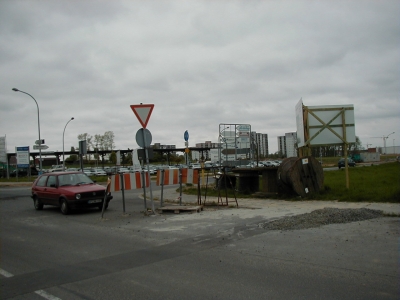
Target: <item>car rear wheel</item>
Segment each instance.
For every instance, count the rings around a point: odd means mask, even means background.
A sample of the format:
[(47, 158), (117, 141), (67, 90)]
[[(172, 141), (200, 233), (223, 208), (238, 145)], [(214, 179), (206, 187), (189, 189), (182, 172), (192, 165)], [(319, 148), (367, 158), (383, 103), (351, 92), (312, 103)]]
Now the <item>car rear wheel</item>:
[(70, 213), (70, 208), (69, 208), (66, 200), (64, 198), (63, 200), (62, 198), (60, 207), (62, 214), (66, 215)]
[(33, 200), (34, 202), (35, 211), (36, 210), (41, 210), (43, 209), (43, 205), (37, 196), (35, 196)]

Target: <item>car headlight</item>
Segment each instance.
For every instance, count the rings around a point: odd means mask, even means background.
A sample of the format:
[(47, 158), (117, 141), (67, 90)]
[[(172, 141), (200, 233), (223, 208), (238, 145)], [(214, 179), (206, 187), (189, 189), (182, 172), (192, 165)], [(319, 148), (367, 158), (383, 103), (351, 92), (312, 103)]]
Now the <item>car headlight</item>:
[(75, 197), (78, 201), (81, 197), (81, 194), (76, 194)]

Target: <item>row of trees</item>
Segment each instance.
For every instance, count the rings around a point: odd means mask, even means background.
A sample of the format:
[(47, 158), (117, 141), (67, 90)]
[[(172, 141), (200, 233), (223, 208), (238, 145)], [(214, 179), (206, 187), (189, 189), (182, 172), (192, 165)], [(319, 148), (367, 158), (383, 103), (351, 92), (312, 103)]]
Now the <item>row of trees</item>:
[[(106, 131), (103, 135), (99, 134), (95, 134), (94, 137), (87, 133), (80, 134), (77, 136), (79, 141), (86, 140), (86, 150), (89, 151), (93, 150), (94, 151), (111, 151), (115, 149), (114, 136), (115, 138), (113, 131)], [(77, 161), (79, 155), (72, 155), (65, 160), (71, 162)], [(94, 153), (94, 157), (96, 160), (99, 159), (99, 155)], [(71, 146), (71, 152), (76, 152), (74, 151), (78, 150)], [(115, 158), (115, 153), (114, 155), (110, 155), (109, 160), (111, 161), (113, 157)], [(85, 159), (90, 161), (91, 159), (89, 154)]]
[(104, 151), (111, 150), (111, 151), (115, 149), (114, 136), (115, 138), (113, 131), (108, 131), (103, 134), (103, 135), (99, 134), (95, 134), (94, 137), (87, 133), (79, 134), (78, 136), (78, 140), (83, 141), (81, 140), (86, 140), (87, 146), (87, 150), (89, 151), (93, 149), (94, 150)]
[[(112, 151), (107, 158), (108, 162), (116, 164), (116, 152), (114, 151), (115, 147), (114, 139), (115, 135), (114, 135), (113, 131), (108, 131), (103, 134), (96, 134), (93, 136), (87, 133), (82, 133), (77, 136), (79, 141), (86, 140), (87, 151)], [(149, 160), (152, 162), (167, 162), (167, 155), (158, 152), (154, 152), (154, 158)], [(126, 165), (132, 165), (132, 153), (128, 153), (121, 156), (121, 164)], [(171, 153), (169, 159), (170, 163), (180, 163), (184, 161), (184, 156)], [(72, 163), (79, 159), (78, 155), (73, 154), (65, 160)], [(86, 162), (91, 162), (91, 155), (88, 154), (85, 158)], [(98, 154), (94, 154), (94, 159), (97, 160), (101, 159)], [(74, 152), (79, 150), (72, 147), (70, 152)]]

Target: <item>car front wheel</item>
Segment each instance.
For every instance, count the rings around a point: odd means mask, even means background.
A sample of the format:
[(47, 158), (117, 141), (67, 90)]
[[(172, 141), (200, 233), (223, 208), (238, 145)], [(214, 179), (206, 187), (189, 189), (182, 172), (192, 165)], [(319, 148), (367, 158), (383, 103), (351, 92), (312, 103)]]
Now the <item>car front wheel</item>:
[(64, 198), (63, 200), (62, 198), (60, 207), (62, 214), (66, 215), (69, 214), (70, 210), (70, 208), (69, 208), (66, 200)]
[(35, 210), (42, 210), (43, 208), (43, 204), (42, 204), (37, 196), (35, 196), (34, 199), (34, 204)]

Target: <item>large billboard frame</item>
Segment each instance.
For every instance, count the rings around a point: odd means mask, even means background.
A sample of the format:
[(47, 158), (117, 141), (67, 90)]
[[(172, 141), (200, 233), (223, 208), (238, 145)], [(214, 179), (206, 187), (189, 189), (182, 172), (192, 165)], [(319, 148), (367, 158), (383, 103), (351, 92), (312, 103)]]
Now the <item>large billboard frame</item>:
[[(353, 105), (338, 105), (316, 106), (306, 106), (302, 105), (302, 116), (299, 117), (299, 103), (296, 107), (296, 120), (302, 119), (302, 127), (297, 121), (298, 143), (298, 147), (310, 147), (326, 145), (338, 145), (354, 143), (356, 142), (355, 128), (354, 107)], [(302, 136), (305, 138), (302, 140)]]
[(299, 153), (301, 157), (310, 155), (310, 147), (330, 145), (343, 145), (344, 156), (345, 160), (345, 166), (346, 188), (349, 188), (349, 179), (347, 157), (347, 150), (349, 143), (356, 143), (355, 126), (354, 108), (353, 104), (339, 105), (313, 106), (305, 106), (302, 101), (302, 99), (296, 104), (296, 119), (298, 135), (298, 143)]
[(219, 151), (218, 156), (218, 161), (221, 165), (228, 166), (239, 164), (244, 155), (252, 162), (254, 154), (253, 152), (254, 148), (251, 132), (251, 124), (235, 123), (220, 123), (218, 130), (218, 147)]

